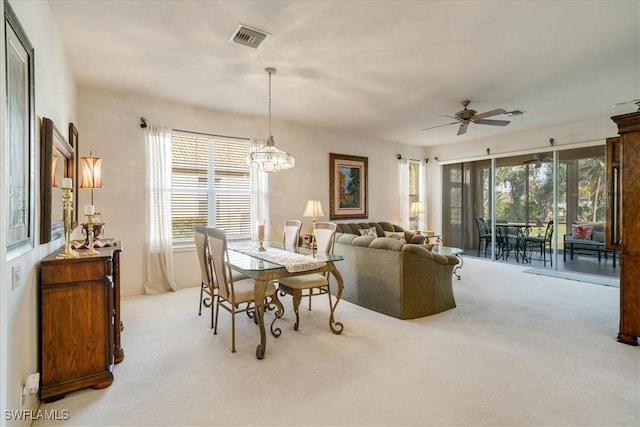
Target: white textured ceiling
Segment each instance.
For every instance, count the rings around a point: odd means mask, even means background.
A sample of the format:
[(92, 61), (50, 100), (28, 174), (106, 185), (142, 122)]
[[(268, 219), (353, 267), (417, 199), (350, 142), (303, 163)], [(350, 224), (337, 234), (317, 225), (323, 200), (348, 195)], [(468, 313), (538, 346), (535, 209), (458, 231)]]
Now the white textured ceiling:
[[(263, 68), (270, 66), (278, 69), (272, 80), (273, 116), (314, 125), (336, 128), (384, 140), (419, 145), (431, 145), (465, 140), (623, 111), (611, 108), (612, 104), (640, 98), (640, 1), (199, 1), (100, 1), (52, 0), (51, 6), (74, 74), (80, 86), (103, 87), (151, 95), (201, 107), (251, 115), (267, 115), (268, 77)], [(456, 136), (457, 125), (424, 131), (420, 129), (453, 121), (440, 115), (454, 115), (465, 98), (478, 113), (497, 108), (526, 110), (506, 128), (471, 124), (465, 136)], [(258, 51), (228, 42), (229, 38), (239, 22), (272, 34)], [(627, 112), (632, 105), (621, 106)]]

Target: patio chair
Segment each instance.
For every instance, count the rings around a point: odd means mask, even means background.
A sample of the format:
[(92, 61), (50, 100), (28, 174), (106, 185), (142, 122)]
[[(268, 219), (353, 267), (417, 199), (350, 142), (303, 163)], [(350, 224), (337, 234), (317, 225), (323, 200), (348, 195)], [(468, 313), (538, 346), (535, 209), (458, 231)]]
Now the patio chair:
[(480, 217), (474, 218), (477, 227), (478, 235), (478, 257), (480, 256), (480, 252), (484, 241), (484, 257), (486, 258), (488, 249), (492, 242), (492, 235), (490, 227), (488, 223), (485, 219)]
[[(530, 262), (532, 260), (531, 255), (534, 249), (539, 249), (541, 258), (545, 267), (546, 267), (547, 258), (546, 260), (547, 247), (549, 250), (549, 260), (553, 266), (551, 242), (553, 234), (554, 225), (553, 220), (550, 220), (547, 225), (544, 236), (528, 236), (524, 237), (524, 253), (523, 257)], [(530, 252), (528, 257), (527, 252), (528, 248)]]

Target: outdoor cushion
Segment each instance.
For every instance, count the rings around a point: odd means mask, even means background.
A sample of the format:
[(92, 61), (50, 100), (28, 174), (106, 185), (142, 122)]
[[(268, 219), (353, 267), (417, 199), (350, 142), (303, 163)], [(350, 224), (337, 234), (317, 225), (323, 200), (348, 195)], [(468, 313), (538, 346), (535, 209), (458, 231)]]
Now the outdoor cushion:
[(573, 225), (572, 228), (572, 239), (577, 240), (590, 240), (592, 235), (593, 227), (591, 226), (577, 225)]

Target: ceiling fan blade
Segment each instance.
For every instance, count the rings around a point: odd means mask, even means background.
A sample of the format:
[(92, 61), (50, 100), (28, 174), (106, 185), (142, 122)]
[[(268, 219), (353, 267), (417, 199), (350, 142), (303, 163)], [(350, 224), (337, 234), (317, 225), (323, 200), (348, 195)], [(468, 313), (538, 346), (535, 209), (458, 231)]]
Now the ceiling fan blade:
[(469, 123), (461, 123), (457, 133), (458, 136), (461, 135), (465, 134), (467, 132), (468, 124)]
[(480, 124), (498, 126), (507, 126), (510, 122), (511, 121), (503, 120), (490, 120), (482, 119), (477, 121), (474, 123)]
[(489, 111), (479, 114), (476, 115), (475, 118), (480, 119), (486, 118), (487, 117), (491, 117), (497, 115), (504, 114), (507, 112), (503, 109), (497, 109)]
[(422, 131), (428, 130), (440, 127), (447, 126), (458, 123), (459, 122), (451, 122), (453, 123), (449, 123), (435, 126), (422, 129)]

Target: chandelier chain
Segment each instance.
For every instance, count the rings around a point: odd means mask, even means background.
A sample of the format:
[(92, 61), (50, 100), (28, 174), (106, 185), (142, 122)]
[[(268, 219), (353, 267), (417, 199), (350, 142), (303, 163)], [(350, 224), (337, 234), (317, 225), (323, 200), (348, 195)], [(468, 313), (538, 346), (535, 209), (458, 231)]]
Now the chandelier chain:
[(269, 71), (269, 99), (268, 103), (269, 113), (269, 136), (272, 136), (272, 130), (271, 126), (272, 116), (271, 97), (271, 81), (272, 73), (273, 72)]

